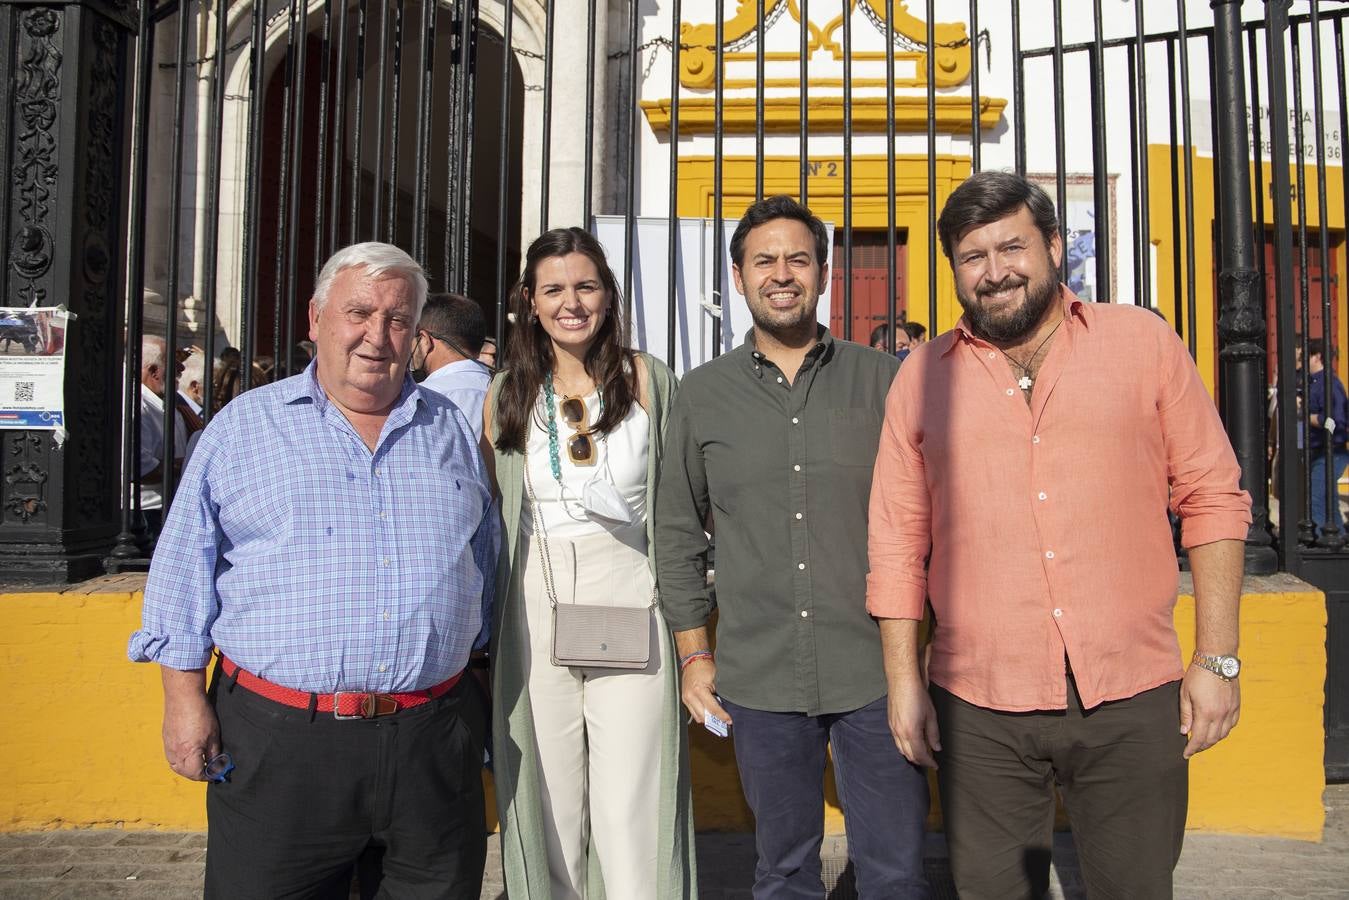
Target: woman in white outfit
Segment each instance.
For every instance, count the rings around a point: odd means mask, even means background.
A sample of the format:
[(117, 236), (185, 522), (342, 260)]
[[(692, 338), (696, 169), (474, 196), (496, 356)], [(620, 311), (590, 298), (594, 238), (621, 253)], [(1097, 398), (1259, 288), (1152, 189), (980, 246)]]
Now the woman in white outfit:
[[(509, 298), (516, 322), (507, 341), (503, 370), (494, 381), (484, 409), (484, 432), (500, 489), (506, 534), (493, 633), (494, 766), (508, 894), (515, 900), (686, 898), (696, 893), (685, 733), (680, 715), (673, 649), (655, 591), (648, 522), (665, 424), (676, 381), (664, 363), (629, 348), (621, 295), (598, 242), (582, 228), (547, 231), (528, 249), (525, 270)], [(573, 628), (578, 611), (593, 625)]]

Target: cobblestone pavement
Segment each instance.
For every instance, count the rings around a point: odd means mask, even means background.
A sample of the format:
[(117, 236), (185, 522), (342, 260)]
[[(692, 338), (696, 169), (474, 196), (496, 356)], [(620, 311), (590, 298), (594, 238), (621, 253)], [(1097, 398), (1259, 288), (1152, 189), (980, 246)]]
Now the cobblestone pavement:
[[(0, 834), (0, 900), (40, 898), (190, 898), (199, 897), (206, 838), (200, 833), (129, 832), (110, 829)], [(1335, 785), (1326, 791), (1327, 821), (1322, 844), (1270, 838), (1189, 834), (1176, 876), (1176, 896), (1185, 900), (1263, 900), (1271, 898), (1349, 898), (1349, 785)], [(697, 839), (702, 900), (748, 900), (754, 859), (752, 835), (704, 834)], [(1052, 896), (1056, 900), (1076, 900), (1085, 896), (1068, 835), (1058, 835)], [(840, 884), (830, 893), (830, 900), (852, 898), (844, 838), (829, 838), (822, 853), (827, 881)], [(941, 836), (929, 837), (926, 867), (937, 898), (954, 898)], [(482, 900), (504, 900), (496, 841), (492, 842)]]

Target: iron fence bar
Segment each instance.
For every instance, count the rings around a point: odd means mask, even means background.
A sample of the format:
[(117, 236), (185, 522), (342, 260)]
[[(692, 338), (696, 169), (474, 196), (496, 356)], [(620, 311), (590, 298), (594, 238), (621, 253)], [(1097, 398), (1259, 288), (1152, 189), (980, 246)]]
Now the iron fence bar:
[(377, 79), (375, 117), (376, 121), (374, 166), (372, 182), (372, 224), (370, 233), (372, 242), (380, 240), (381, 222), (384, 205), (384, 141), (386, 130), (386, 106), (385, 99), (388, 73), (389, 25), (389, 0), (380, 0), (379, 41), (377, 55)]
[[(294, 68), (297, 77), (293, 89), (295, 91), (291, 170), (295, 173), (295, 183), (292, 188), (287, 229), (287, 270), (286, 309), (282, 332), (285, 357), (285, 375), (294, 374), (294, 327), (298, 297), (298, 243), (300, 228), (300, 216), (301, 186), (306, 174), (303, 165), (305, 106), (305, 89), (307, 66), (307, 48), (309, 32), (309, 1), (302, 0), (299, 21), (301, 26)], [(278, 355), (275, 364), (280, 369), (281, 360)]]
[(282, 365), (284, 307), (283, 298), (289, 295), (286, 249), (288, 245), (290, 200), (292, 191), (291, 178), (291, 152), (294, 133), (292, 126), (292, 94), (296, 89), (294, 45), (294, 30), (297, 1), (289, 0), (287, 11), (286, 42), (283, 83), (282, 129), (280, 145), (279, 194), (276, 212), (276, 243), (274, 257), (274, 283), (272, 295), (273, 313), (273, 378)]
[(1214, 130), (1217, 216), (1223, 238), (1219, 244), (1220, 367), (1225, 388), (1221, 396), (1225, 422), (1241, 468), (1241, 486), (1249, 492), (1252, 504), (1252, 523), (1246, 535), (1244, 569), (1247, 574), (1264, 575), (1277, 572), (1278, 562), (1268, 524), (1268, 484), (1265, 461), (1266, 446), (1264, 372), (1266, 358), (1263, 291), (1255, 265), (1248, 159), (1247, 108), (1242, 63), (1240, 0), (1214, 1), (1215, 29), (1212, 41)]
[(347, 30), (350, 11), (347, 5), (348, 0), (341, 0), (342, 8), (337, 23), (335, 72), (337, 83), (335, 94), (341, 101), (334, 103), (332, 132), (333, 152), (327, 242), (321, 253), (316, 254), (316, 261), (334, 253), (338, 247), (338, 231), (342, 194), (341, 184), (345, 126), (347, 75)]
[(973, 174), (981, 171), (981, 159), (982, 125), (980, 115), (981, 96), (978, 57), (979, 29), (978, 22), (978, 0), (969, 0), (971, 63), (971, 166)]
[(1090, 85), (1092, 116), (1094, 211), (1094, 227), (1099, 239), (1095, 243), (1096, 300), (1100, 302), (1114, 302), (1110, 277), (1111, 265), (1111, 243), (1110, 238), (1112, 223), (1110, 206), (1108, 154), (1105, 132), (1104, 64), (1103, 31), (1101, 0), (1093, 0), (1093, 48), (1091, 52), (1091, 70)]
[[(936, 142), (935, 81), (936, 75), (935, 54), (935, 0), (926, 0), (926, 61), (928, 216), (928, 321), (929, 337), (938, 334), (937, 305), (937, 264), (935, 227), (938, 216), (936, 205)], [(894, 238), (895, 220), (894, 174), (895, 162), (895, 115), (893, 97), (893, 24), (888, 26), (887, 51), (890, 70), (887, 117), (888, 146), (889, 208), (889, 246), (887, 260), (888, 272), (894, 272), (896, 251)], [(892, 351), (897, 345), (895, 318), (894, 314), (896, 285), (892, 276), (887, 301), (890, 312), (890, 344)], [(893, 11), (893, 0), (887, 0), (890, 10)]]
[(630, 5), (628, 29), (628, 70), (630, 90), (628, 116), (627, 156), (629, 169), (626, 180), (626, 197), (624, 217), (625, 230), (624, 241), (624, 278), (623, 289), (626, 311), (630, 318), (634, 307), (632, 292), (634, 277), (633, 273), (637, 162), (638, 148), (638, 119), (640, 107), (640, 93), (638, 85), (639, 61), (639, 15), (635, 5)]
[[(1322, 326), (1322, 357), (1325, 375), (1323, 381), (1323, 424), (1331, 416), (1332, 382), (1335, 377), (1335, 354), (1332, 306), (1332, 290), (1328, 278), (1330, 263), (1325, 131), (1325, 114), (1323, 92), (1321, 20), (1319, 14), (1320, 0), (1310, 0), (1310, 18), (1309, 25), (1312, 63), (1312, 74), (1314, 145), (1317, 170), (1317, 202), (1321, 282)], [(1324, 434), (1323, 452), (1326, 516), (1316, 546), (1337, 550), (1344, 545), (1342, 530), (1336, 523), (1338, 492), (1334, 458), (1334, 434)], [(1304, 152), (1299, 141), (1299, 156)]]
[[(463, 63), (463, 79), (460, 83), (461, 94), (462, 126), (460, 134), (461, 145), (457, 160), (459, 172), (459, 208), (457, 214), (462, 225), (459, 233), (460, 241), (458, 252), (461, 260), (458, 270), (459, 293), (468, 293), (473, 262), (472, 247), (473, 233), (468, 221), (473, 195), (473, 173), (476, 161), (473, 148), (475, 135), (477, 38), (479, 17), (479, 0), (469, 0), (462, 26), (461, 52)], [(509, 117), (511, 107), (507, 98), (503, 110)], [(509, 222), (507, 211), (503, 209), (500, 213)], [(503, 304), (505, 298), (498, 298)]]
[[(1219, 255), (1216, 249), (1222, 247), (1225, 242), (1223, 217), (1218, 214), (1222, 199), (1220, 192), (1220, 185), (1222, 174), (1216, 164), (1211, 167), (1212, 193), (1214, 200), (1214, 215), (1211, 229), (1215, 260)], [(1216, 31), (1214, 36), (1206, 37), (1210, 97), (1217, 97), (1219, 75), (1217, 67), (1218, 54), (1215, 49)], [(1217, 103), (1209, 102), (1209, 108), (1211, 141), (1213, 146), (1214, 160), (1218, 159), (1219, 115)], [(1220, 394), (1225, 388), (1223, 383), (1224, 367), (1218, 366), (1216, 376), (1216, 383)], [(1222, 308), (1215, 307), (1215, 317)], [(1245, 216), (1249, 223), (1250, 214)]]
[(546, 20), (545, 33), (544, 83), (543, 90), (540, 207), (540, 232), (548, 231), (549, 219), (551, 148), (553, 105), (553, 72), (555, 21), (555, 0), (546, 0), (545, 9)]
[[(589, 0), (587, 14), (587, 31), (588, 51), (586, 55), (586, 101), (584, 151), (583, 195), (583, 227), (590, 228), (593, 213), (594, 163), (595, 91), (596, 59), (597, 51), (595, 46), (596, 36), (597, 0)], [(677, 22), (675, 34), (679, 35), (679, 26)]]
[(1067, 283), (1067, 232), (1066, 149), (1064, 95), (1064, 60), (1063, 43), (1062, 0), (1053, 0), (1052, 12), (1053, 34), (1052, 77), (1054, 88), (1053, 113), (1054, 119), (1056, 208), (1058, 212), (1058, 227), (1062, 248), (1059, 277), (1062, 282)]
[(765, 136), (764, 129), (765, 101), (765, 63), (764, 30), (765, 0), (756, 0), (755, 49), (756, 82), (755, 101), (756, 112), (755, 123), (755, 160), (756, 164), (755, 185), (755, 201), (763, 200), (764, 195)]
[[(1294, 566), (1299, 543), (1311, 540), (1303, 540), (1310, 523), (1306, 521), (1307, 507), (1300, 484), (1307, 478), (1298, 449), (1299, 419), (1295, 400), (1299, 377), (1295, 362), (1295, 341), (1292, 274), (1289, 263), (1292, 257), (1292, 232), (1288, 202), (1290, 196), (1288, 120), (1280, 114), (1270, 119), (1272, 213), (1274, 237), (1275, 303), (1278, 349), (1277, 365), (1280, 480), (1279, 545), (1284, 568)], [(1265, 0), (1266, 65), (1271, 109), (1288, 110), (1286, 77), (1285, 36), (1288, 29), (1286, 4), (1281, 0)]]
[(1184, 338), (1192, 327), (1185, 321), (1182, 275), (1181, 224), (1180, 217), (1180, 145), (1176, 98), (1176, 40), (1167, 40), (1168, 113), (1169, 133), (1171, 214), (1172, 282), (1173, 321), (1178, 335)]
[(1139, 190), (1138, 175), (1140, 166), (1139, 143), (1139, 131), (1137, 117), (1139, 105), (1136, 82), (1137, 52), (1131, 45), (1126, 52), (1126, 65), (1128, 85), (1129, 123), (1129, 137), (1130, 157), (1129, 161), (1131, 186), (1130, 195), (1130, 211), (1135, 247), (1132, 256), (1135, 295), (1140, 297), (1142, 275), (1141, 266), (1141, 256), (1143, 249), (1138, 239), (1140, 221), (1143, 216), (1142, 212), (1146, 199)]
[(1140, 271), (1138, 284), (1145, 306), (1152, 308), (1150, 214), (1149, 172), (1150, 168), (1147, 106), (1146, 39), (1143, 2), (1134, 3), (1135, 11), (1135, 32), (1134, 41), (1136, 60), (1135, 78), (1131, 80), (1131, 86), (1135, 93), (1135, 107), (1137, 115), (1137, 137), (1134, 151), (1138, 159), (1136, 179), (1140, 210), (1135, 219), (1135, 230), (1138, 236), (1137, 262)]
[[(1304, 399), (1299, 416), (1300, 434), (1305, 436), (1300, 449), (1304, 475), (1301, 486), (1304, 500), (1304, 517), (1299, 526), (1299, 536), (1303, 544), (1315, 545), (1320, 533), (1312, 517), (1312, 497), (1310, 479), (1312, 460), (1310, 446), (1310, 379), (1311, 333), (1308, 262), (1306, 204), (1305, 140), (1303, 125), (1304, 106), (1302, 92), (1300, 38), (1299, 26), (1293, 26), (1289, 31), (1294, 113), (1294, 151), (1296, 186), (1295, 202), (1297, 207), (1298, 298), (1301, 326), (1299, 337), (1302, 360), (1300, 388)], [(1327, 323), (1323, 322), (1323, 331)]]
[(452, 23), (452, 32), (456, 25), (461, 31), (452, 34), (450, 61), (450, 85), (447, 114), (447, 142), (445, 164), (445, 207), (446, 211), (443, 243), (444, 291), (454, 291), (459, 288), (460, 268), (458, 231), (467, 226), (458, 214), (458, 197), (462, 182), (457, 177), (458, 163), (462, 150), (460, 146), (464, 105), (462, 101), (466, 65), (467, 49), (462, 33), (468, 12), (468, 0), (458, 0), (455, 6), (456, 13)]
[[(1256, 31), (1247, 29), (1247, 63), (1249, 67), (1250, 115), (1252, 126), (1252, 160), (1255, 188), (1253, 199), (1255, 230), (1255, 265), (1259, 275), (1259, 282), (1262, 291), (1266, 290), (1268, 275), (1265, 255), (1266, 237), (1266, 214), (1264, 202), (1264, 166), (1262, 149), (1263, 141), (1260, 108), (1259, 56)], [(1266, 345), (1277, 347), (1277, 335), (1267, 335)]]
[(1184, 201), (1186, 311), (1188, 320), (1186, 334), (1189, 352), (1192, 357), (1197, 357), (1197, 309), (1195, 259), (1194, 200), (1194, 163), (1190, 95), (1189, 36), (1186, 12), (1186, 0), (1177, 0), (1180, 40), (1179, 62), (1181, 101), (1180, 113), (1184, 159)]
[[(260, 178), (250, 177), (246, 194), (244, 242), (245, 266), (243, 306), (240, 330), (241, 351), (240, 384), (241, 392), (253, 387), (252, 364), (256, 354), (256, 327), (259, 303), (258, 277), (260, 246), (259, 236), (261, 215)], [(248, 173), (256, 173), (261, 169), (263, 128), (266, 25), (264, 11), (256, 4), (252, 8), (248, 145)]]
[(852, 242), (852, 172), (853, 168), (852, 143), (852, 0), (841, 0), (843, 25), (843, 183), (843, 260), (841, 272), (843, 303), (844, 339), (855, 340), (853, 315), (853, 294), (852, 273), (853, 265)]
[(671, 15), (672, 50), (670, 88), (671, 94), (670, 151), (667, 222), (668, 234), (667, 258), (668, 262), (667, 293), (667, 364), (676, 369), (677, 288), (680, 275), (679, 258), (678, 173), (680, 100), (680, 70), (682, 43), (680, 29), (682, 14), (682, 0), (673, 0)]
[(505, 350), (506, 305), (506, 291), (510, 288), (506, 282), (505, 265), (508, 215), (507, 206), (510, 197), (509, 188), (509, 152), (511, 129), (510, 124), (511, 68), (513, 60), (513, 38), (514, 0), (505, 0), (502, 48), (501, 96), (507, 112), (501, 117), (500, 130), (500, 156), (498, 164), (498, 226), (496, 256), (496, 310), (494, 333), (501, 349)]
[(1013, 90), (1014, 130), (1014, 160), (1016, 173), (1025, 177), (1027, 169), (1027, 158), (1024, 89), (1025, 75), (1024, 71), (1026, 56), (1021, 49), (1021, 5), (1020, 0), (1012, 0), (1012, 26)]
[(161, 486), (162, 512), (167, 515), (175, 488), (174, 462), (175, 458), (178, 378), (176, 356), (178, 332), (180, 265), (180, 234), (182, 218), (182, 178), (185, 134), (183, 126), (186, 101), (186, 83), (187, 67), (183, 64), (189, 57), (188, 41), (190, 4), (184, 0), (179, 5), (177, 21), (176, 69), (174, 75), (174, 112), (172, 136), (168, 250), (165, 305), (165, 349), (163, 363), (163, 455), (161, 459), (162, 482)]
[(124, 343), (122, 439), (121, 444), (121, 526), (109, 559), (123, 561), (140, 558), (142, 554), (136, 543), (135, 530), (141, 510), (140, 493), (140, 400), (141, 336), (143, 325), (144, 261), (147, 158), (146, 149), (154, 35), (148, 2), (139, 5), (138, 26), (133, 72), (132, 125), (130, 132), (130, 165), (128, 192), (128, 218), (126, 328)]
[(359, 0), (357, 26), (356, 57), (355, 61), (356, 83), (354, 94), (355, 102), (353, 121), (353, 155), (351, 167), (351, 187), (348, 244), (357, 243), (360, 227), (361, 189), (361, 161), (363, 154), (365, 74), (366, 45), (368, 34), (368, 0)]
[(326, 176), (327, 166), (329, 111), (328, 107), (332, 64), (331, 49), (332, 14), (332, 0), (323, 0), (320, 54), (321, 62), (318, 107), (317, 154), (315, 184), (314, 232), (315, 236), (312, 264), (312, 274), (316, 283), (323, 256), (323, 236), (325, 232), (325, 198), (330, 188)]
[[(886, 262), (886, 294), (887, 352), (896, 351), (897, 308), (896, 298), (897, 274), (895, 260), (897, 245), (896, 225), (895, 126), (895, 63), (893, 21), (894, 1), (886, 0), (886, 45), (886, 175), (887, 179)], [(934, 73), (932, 58), (934, 49), (931, 29), (932, 3), (928, 0), (928, 21), (926, 70), (929, 105), (933, 94), (932, 78)], [(935, 200), (932, 195), (935, 182), (931, 168), (934, 164), (934, 146), (929, 140), (928, 151), (929, 173), (929, 209), (934, 210), (928, 218), (935, 218)], [(929, 285), (935, 284), (935, 269), (929, 269)]]
[(712, 315), (714, 320), (712, 347), (713, 359), (721, 355), (724, 327), (722, 316), (722, 292), (725, 267), (723, 244), (724, 219), (723, 212), (724, 131), (724, 72), (725, 12), (723, 4), (716, 2), (715, 25), (714, 136), (713, 219)]
[(428, 163), (432, 92), (431, 81), (434, 74), (434, 60), (437, 20), (438, 0), (422, 0), (418, 72), (418, 89), (417, 100), (418, 114), (414, 165), (416, 182), (414, 192), (413, 231), (413, 255), (424, 268), (429, 268), (427, 256), (427, 203), (429, 199), (429, 180)]
[(207, 327), (204, 336), (202, 390), (202, 419), (207, 424), (214, 414), (214, 369), (218, 292), (217, 284), (219, 241), (220, 171), (223, 151), (224, 65), (228, 22), (226, 4), (221, 0), (215, 0), (215, 62), (212, 68), (209, 149), (207, 164), (207, 183), (202, 287), (204, 312)]
[(799, 197), (802, 205), (809, 206), (808, 170), (809, 166), (809, 107), (808, 103), (809, 27), (808, 0), (798, 0), (800, 16), (799, 43), (799, 114), (798, 152), (799, 156)]
[(401, 137), (401, 113), (402, 71), (405, 0), (396, 0), (394, 7), (394, 23), (391, 68), (392, 81), (391, 90), (391, 105), (389, 173), (387, 243), (399, 245), (397, 212), (399, 189), (398, 173)]

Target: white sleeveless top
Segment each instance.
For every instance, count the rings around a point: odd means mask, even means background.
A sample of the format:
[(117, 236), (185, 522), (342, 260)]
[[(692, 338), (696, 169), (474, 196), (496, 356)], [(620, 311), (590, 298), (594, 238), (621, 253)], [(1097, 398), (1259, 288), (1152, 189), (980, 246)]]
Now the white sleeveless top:
[[(563, 420), (555, 407), (561, 482), (554, 478), (551, 465), (545, 401), (541, 390), (529, 426), (526, 463), (535, 494), (539, 502), (542, 524), (549, 538), (566, 539), (607, 532), (627, 539), (641, 533), (641, 546), (645, 547), (649, 428), (649, 415), (635, 398), (627, 415), (615, 430), (607, 435), (591, 434), (597, 456), (594, 465), (578, 466), (571, 461), (565, 447), (574, 429)], [(633, 512), (632, 524), (624, 525), (609, 519), (590, 516), (582, 503), (585, 486), (593, 479), (606, 480), (616, 488)], [(521, 528), (526, 536), (533, 533), (533, 515), (529, 498), (526, 491), (522, 501)], [(590, 423), (599, 417), (599, 391), (593, 391), (584, 398)]]

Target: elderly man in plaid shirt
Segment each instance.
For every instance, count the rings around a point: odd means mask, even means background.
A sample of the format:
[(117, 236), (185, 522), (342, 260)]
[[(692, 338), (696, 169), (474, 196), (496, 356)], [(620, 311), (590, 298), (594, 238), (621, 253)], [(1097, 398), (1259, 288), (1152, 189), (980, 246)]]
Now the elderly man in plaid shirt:
[[(184, 778), (208, 781), (207, 897), (346, 896), (353, 862), (365, 852), (383, 853), (380, 891), (402, 897), (479, 897), (486, 845), (480, 770), (485, 731), (483, 708), (463, 673), (472, 651), (486, 644), (499, 536), (489, 481), (465, 418), (450, 402), (415, 385), (407, 368), (427, 287), (420, 266), (395, 246), (368, 243), (342, 249), (325, 264), (310, 304), (310, 332), (318, 355), (304, 373), (244, 394), (220, 411), (203, 433), (166, 522), (146, 588), (142, 628), (130, 638), (130, 658), (161, 664), (165, 696), (164, 745), (170, 768)], [(204, 670), (218, 654), (208, 689)]]

